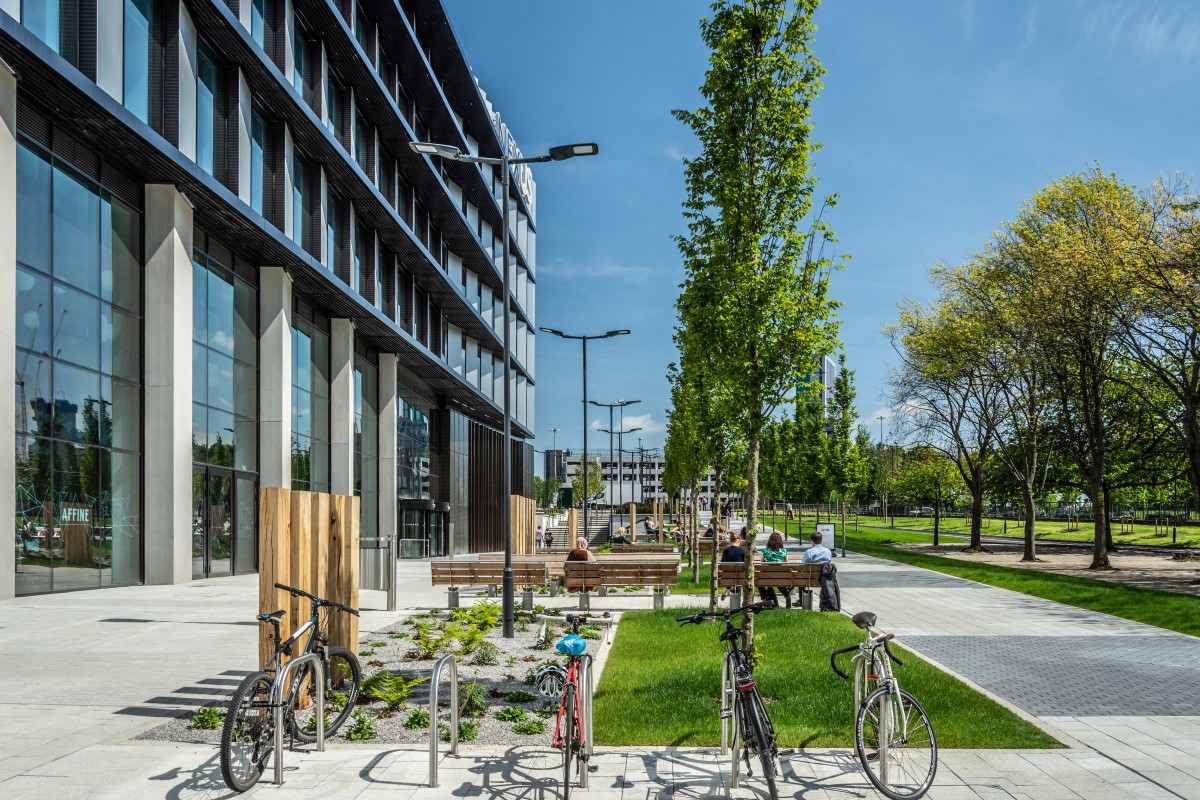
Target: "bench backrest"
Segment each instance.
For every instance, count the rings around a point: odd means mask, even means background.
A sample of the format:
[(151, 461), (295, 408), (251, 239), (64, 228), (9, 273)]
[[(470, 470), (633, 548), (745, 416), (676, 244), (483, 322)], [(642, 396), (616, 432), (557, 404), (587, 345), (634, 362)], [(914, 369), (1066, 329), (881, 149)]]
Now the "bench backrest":
[(611, 545), (613, 554), (635, 553), (648, 554), (673, 553), (675, 550), (674, 545), (668, 544), (631, 544), (627, 545), (623, 544), (615, 544)]
[(580, 589), (592, 586), (667, 586), (677, 583), (678, 571), (677, 563), (662, 560), (656, 561), (610, 561), (592, 562), (564, 562), (565, 586), (569, 589)]
[[(791, 588), (795, 587), (810, 588), (820, 586), (821, 564), (782, 563), (767, 563), (755, 561), (755, 586), (778, 588)], [(718, 584), (724, 588), (732, 588), (742, 585), (745, 572), (745, 563), (719, 563)]]
[[(504, 567), (502, 562), (460, 561), (432, 561), (431, 566), (431, 576), (433, 585), (461, 586), (466, 585), (501, 585)], [(513, 561), (514, 584), (521, 586), (535, 586), (546, 585), (548, 578), (548, 572), (546, 563), (517, 562)]]

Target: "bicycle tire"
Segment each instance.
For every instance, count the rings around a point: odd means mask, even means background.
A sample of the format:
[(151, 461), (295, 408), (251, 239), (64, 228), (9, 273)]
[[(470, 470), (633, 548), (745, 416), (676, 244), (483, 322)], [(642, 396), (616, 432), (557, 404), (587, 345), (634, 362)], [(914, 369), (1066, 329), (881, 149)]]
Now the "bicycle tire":
[[(926, 712), (912, 696), (904, 691), (884, 686), (872, 693), (859, 710), (855, 728), (855, 746), (857, 755), (871, 783), (882, 793), (893, 800), (915, 800), (926, 794), (934, 780), (938, 761), (936, 737)], [(886, 755), (880, 758), (882, 742), (886, 742)]]
[(222, 728), (220, 751), (220, 764), (223, 779), (229, 788), (240, 793), (251, 789), (261, 777), (274, 750), (272, 711), (270, 697), (273, 680), (270, 673), (260, 671), (245, 678), (234, 693), (229, 705)]
[[(361, 686), (361, 668), (357, 658), (348, 649), (340, 647), (328, 647), (325, 663), (325, 713), (326, 721), (324, 735), (326, 739), (332, 737), (351, 714), (358, 700)], [(316, 697), (313, 691), (313, 668), (306, 663), (297, 672), (288, 693), (296, 701), (293, 713), (289, 715), (289, 726), (294, 739), (308, 744), (316, 741), (315, 715), (316, 711)]]
[(563, 717), (565, 728), (562, 735), (563, 767), (563, 800), (570, 800), (572, 762), (574, 761), (577, 744), (575, 740), (577, 707), (576, 703), (575, 688), (574, 684), (568, 684), (564, 693), (563, 706), (564, 710)]
[(748, 733), (754, 737), (755, 745), (762, 769), (762, 776), (767, 784), (769, 797), (773, 800), (778, 800), (774, 759), (773, 737), (767, 731), (773, 729), (761, 699), (756, 690), (752, 690), (748, 693), (752, 701), (746, 705), (746, 714), (749, 720), (749, 728)]

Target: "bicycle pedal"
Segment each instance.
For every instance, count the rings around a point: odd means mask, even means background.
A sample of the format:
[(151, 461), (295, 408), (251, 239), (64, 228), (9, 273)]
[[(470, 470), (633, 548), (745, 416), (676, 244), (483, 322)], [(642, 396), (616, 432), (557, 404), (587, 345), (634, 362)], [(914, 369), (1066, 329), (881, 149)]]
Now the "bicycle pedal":
[(599, 766), (597, 765), (591, 765), (589, 764), (587, 769), (589, 773), (594, 773), (598, 771)]
[(719, 719), (727, 719), (732, 718), (733, 714), (732, 708), (724, 711), (719, 712)]
[(777, 755), (782, 757), (790, 756), (795, 754), (796, 750), (795, 748), (786, 748), (782, 749), (779, 749)]

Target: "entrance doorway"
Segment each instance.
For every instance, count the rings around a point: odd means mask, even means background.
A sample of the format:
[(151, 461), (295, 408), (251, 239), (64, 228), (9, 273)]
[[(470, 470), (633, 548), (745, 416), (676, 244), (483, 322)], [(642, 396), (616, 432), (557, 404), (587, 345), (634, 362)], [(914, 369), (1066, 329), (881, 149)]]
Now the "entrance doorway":
[(399, 540), (399, 558), (409, 558), (442, 557), (449, 554), (447, 521), (449, 504), (425, 500), (401, 499), (399, 503), (400, 511)]
[(193, 472), (192, 542), (193, 579), (224, 576), (252, 572), (256, 569), (257, 481), (253, 475), (217, 468), (196, 466)]

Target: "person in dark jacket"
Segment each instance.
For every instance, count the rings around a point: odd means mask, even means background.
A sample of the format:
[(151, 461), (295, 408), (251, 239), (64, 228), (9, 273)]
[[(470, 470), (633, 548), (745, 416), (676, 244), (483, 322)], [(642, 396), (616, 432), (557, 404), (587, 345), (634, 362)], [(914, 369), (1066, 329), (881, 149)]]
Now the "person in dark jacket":
[[(720, 563), (744, 563), (746, 559), (746, 552), (737, 533), (731, 532), (729, 536), (729, 543), (722, 553)], [(729, 592), (728, 588), (721, 593), (721, 600), (727, 599)]]

